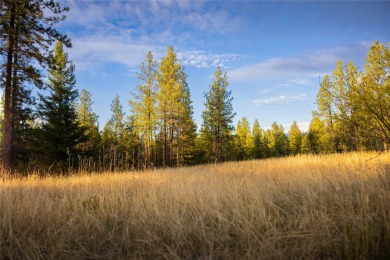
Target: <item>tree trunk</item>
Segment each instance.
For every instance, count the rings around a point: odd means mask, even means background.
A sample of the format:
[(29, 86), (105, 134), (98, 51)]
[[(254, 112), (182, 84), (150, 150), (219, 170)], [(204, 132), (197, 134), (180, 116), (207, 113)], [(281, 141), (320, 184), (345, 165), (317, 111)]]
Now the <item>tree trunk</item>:
[(6, 172), (11, 172), (13, 169), (13, 153), (12, 130), (11, 107), (12, 78), (13, 57), (14, 47), (14, 41), (15, 19), (15, 4), (13, 4), (10, 11), (9, 32), (7, 51), (6, 75), (4, 95), (4, 114), (3, 129), (2, 152), (2, 170)]
[(10, 114), (11, 128), (11, 135), (12, 145), (10, 149), (11, 158), (12, 162), (12, 168), (14, 163), (15, 149), (14, 150), (15, 139), (18, 134), (17, 132), (16, 134), (16, 125), (15, 125), (17, 121), (16, 118), (18, 117), (17, 113), (17, 109), (19, 92), (18, 69), (18, 30), (17, 25), (15, 29), (14, 48), (13, 74), (12, 83), (11, 105), (10, 111), (11, 115)]
[(220, 130), (219, 126), (217, 126), (216, 142), (215, 155), (215, 162), (218, 163), (220, 159), (219, 157), (220, 157)]

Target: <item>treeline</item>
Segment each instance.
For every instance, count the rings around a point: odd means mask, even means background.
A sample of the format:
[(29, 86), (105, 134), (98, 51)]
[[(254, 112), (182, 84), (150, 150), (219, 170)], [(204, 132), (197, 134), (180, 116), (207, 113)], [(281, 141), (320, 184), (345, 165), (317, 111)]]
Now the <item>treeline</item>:
[[(15, 0), (0, 2), (1, 54), (3, 58), (1, 69), (1, 84), (4, 90), (3, 102), (4, 116), (2, 120), (2, 171), (55, 173), (121, 171), (159, 167), (172, 167), (205, 163), (265, 158), (303, 153), (328, 153), (361, 150), (388, 150), (390, 141), (390, 86), (389, 73), (390, 49), (376, 41), (370, 49), (364, 71), (358, 71), (351, 61), (345, 66), (339, 61), (334, 72), (323, 79), (317, 97), (317, 107), (307, 133), (303, 133), (295, 121), (287, 133), (283, 126), (275, 123), (267, 130), (261, 128), (257, 120), (251, 125), (245, 117), (239, 120), (237, 126), (233, 125), (234, 112), (227, 74), (217, 67), (209, 89), (205, 95), (201, 126), (197, 127), (193, 119), (192, 101), (185, 71), (172, 47), (168, 48), (165, 56), (157, 62), (149, 51), (137, 72), (138, 82), (128, 100), (130, 110), (125, 110), (118, 95), (112, 102), (110, 118), (101, 131), (98, 124), (98, 117), (92, 110), (92, 96), (87, 90), (76, 90), (75, 67), (63, 48), (71, 46), (69, 39), (52, 28), (54, 24), (64, 19), (63, 14), (67, 9), (52, 1), (33, 1)], [(47, 95), (32, 96), (32, 86), (47, 89)], [(42, 68), (48, 72), (48, 80), (44, 82)], [(51, 52), (50, 47), (54, 42), (56, 47)], [(52, 16), (46, 16), (51, 10)]]

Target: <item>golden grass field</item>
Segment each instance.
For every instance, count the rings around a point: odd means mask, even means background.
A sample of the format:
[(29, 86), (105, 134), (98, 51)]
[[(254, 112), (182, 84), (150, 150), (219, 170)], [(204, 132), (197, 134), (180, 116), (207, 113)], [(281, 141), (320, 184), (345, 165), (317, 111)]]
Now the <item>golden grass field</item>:
[(236, 162), (186, 168), (124, 173), (41, 178), (34, 176), (22, 179), (6, 179), (0, 182), (0, 259), (84, 259), (88, 258), (119, 259), (142, 258), (187, 259), (217, 259), (342, 258), (390, 258), (390, 153), (352, 153), (320, 156), (302, 156), (254, 161)]

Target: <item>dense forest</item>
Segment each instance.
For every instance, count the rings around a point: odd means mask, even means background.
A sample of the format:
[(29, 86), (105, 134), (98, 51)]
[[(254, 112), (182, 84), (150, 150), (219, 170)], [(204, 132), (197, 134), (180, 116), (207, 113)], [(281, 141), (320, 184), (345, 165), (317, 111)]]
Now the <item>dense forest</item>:
[[(52, 173), (120, 171), (161, 167), (171, 167), (228, 161), (256, 159), (294, 155), (304, 153), (329, 153), (368, 150), (388, 150), (390, 141), (390, 46), (375, 41), (368, 52), (364, 67), (361, 71), (351, 62), (338, 61), (332, 74), (325, 76), (320, 84), (316, 102), (317, 106), (307, 132), (302, 132), (295, 121), (288, 130), (274, 121), (270, 129), (262, 129), (257, 119), (252, 124), (243, 116), (234, 127), (233, 122), (235, 114), (232, 104), (233, 94), (229, 89), (228, 75), (220, 67), (216, 68), (208, 92), (204, 94), (204, 106), (201, 126), (194, 123), (190, 87), (187, 83), (187, 75), (173, 47), (168, 47), (166, 55), (157, 62), (149, 50), (140, 66), (137, 75), (139, 82), (133, 89), (127, 100), (120, 100), (118, 95), (111, 104), (112, 116), (105, 125), (99, 130), (98, 117), (92, 110), (93, 98), (87, 90), (78, 91), (76, 87), (75, 68), (64, 47), (71, 47), (70, 39), (54, 29), (54, 25), (63, 20), (68, 9), (53, 1), (3, 0), (0, 4), (0, 70), (0, 83), (3, 91), (2, 104), (1, 130), (2, 171), (22, 173), (37, 172)], [(34, 96), (34, 88), (48, 90)], [(123, 102), (128, 102), (129, 109), (124, 109)]]

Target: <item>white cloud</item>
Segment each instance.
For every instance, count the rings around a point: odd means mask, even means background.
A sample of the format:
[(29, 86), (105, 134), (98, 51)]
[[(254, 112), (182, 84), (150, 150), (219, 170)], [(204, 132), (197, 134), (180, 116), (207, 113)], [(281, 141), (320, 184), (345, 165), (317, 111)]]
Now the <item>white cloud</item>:
[(90, 1), (86, 2), (74, 0), (68, 0), (64, 2), (71, 7), (68, 17), (63, 24), (67, 26), (77, 26), (78, 29), (69, 34), (72, 39), (73, 48), (69, 50), (70, 56), (74, 61), (78, 70), (94, 70), (101, 66), (112, 62), (126, 65), (134, 69), (143, 61), (148, 50), (151, 50), (157, 60), (165, 54), (166, 46), (174, 45), (179, 58), (183, 65), (194, 66), (199, 68), (220, 67), (229, 68), (231, 63), (238, 61), (242, 56), (228, 53), (212, 53), (199, 50), (188, 51), (185, 46), (199, 39), (193, 31), (211, 30), (222, 33), (222, 27), (234, 29), (229, 23), (234, 21), (229, 19), (228, 14), (222, 11), (212, 12), (203, 8), (203, 1), (155, 1)]
[[(92, 70), (104, 64), (113, 63), (117, 63), (132, 67), (137, 67), (145, 58), (146, 53), (150, 50), (153, 54), (155, 59), (161, 58), (166, 53), (166, 46), (158, 43), (152, 44), (148, 42), (153, 41), (149, 38), (135, 39), (131, 36), (131, 30), (127, 33), (123, 32), (123, 35), (90, 35), (73, 40), (73, 48), (69, 49), (70, 56), (75, 63), (78, 70)], [(231, 54), (227, 53), (223, 54), (211, 53), (203, 51), (176, 51), (179, 59), (184, 66), (193, 66), (199, 68), (207, 68), (220, 66), (227, 69), (232, 64), (240, 60), (243, 56), (236, 54)]]
[(313, 83), (311, 79), (308, 77), (297, 77), (292, 79), (291, 79), (277, 85), (277, 87), (289, 87), (304, 86), (308, 86), (312, 84)]
[(262, 89), (257, 92), (259, 94), (264, 94), (268, 93), (272, 91), (272, 89), (268, 88), (264, 88), (266, 89)]
[[(297, 124), (300, 130), (304, 132), (307, 132), (309, 128), (310, 122), (308, 121), (306, 122), (297, 122)], [(289, 131), (292, 124), (287, 124), (282, 126), (285, 128), (287, 134), (288, 130)]]
[(252, 100), (253, 104), (257, 106), (265, 105), (284, 104), (290, 103), (295, 101), (304, 100), (306, 99), (306, 94), (302, 94), (295, 96), (291, 96), (283, 95), (267, 98), (262, 99), (258, 99)]
[(115, 37), (91, 36), (77, 39), (73, 41), (73, 48), (69, 50), (70, 56), (74, 61), (78, 70), (92, 70), (101, 65), (113, 62), (123, 64), (131, 67), (139, 64), (144, 58), (148, 50), (158, 50), (158, 47), (150, 45), (135, 42), (130, 39)]
[(205, 68), (221, 66), (220, 67), (228, 68), (231, 63), (239, 60), (243, 57), (242, 55), (226, 53), (227, 54), (220, 54), (208, 53), (204, 51), (179, 51), (178, 54), (178, 58), (182, 61), (183, 65), (190, 65), (194, 66), (198, 68)]
[(270, 78), (275, 78), (300, 74), (311, 75), (316, 75), (326, 73), (331, 66), (337, 61), (337, 57), (333, 55), (315, 54), (310, 54), (299, 57), (287, 58), (272, 58), (260, 63), (250, 65), (229, 71), (228, 73), (231, 80), (258, 80)]
[[(367, 51), (367, 42), (359, 42), (348, 48), (342, 47), (331, 49), (326, 49), (307, 53), (293, 57), (279, 57), (268, 59), (258, 63), (252, 64), (239, 68), (228, 71), (229, 79), (234, 80), (239, 80), (256, 81), (264, 79), (287, 77), (292, 77), (304, 79), (329, 73), (334, 69), (337, 60), (349, 60), (357, 57), (364, 56)], [(303, 83), (297, 81), (295, 82), (291, 81), (290, 84)]]

